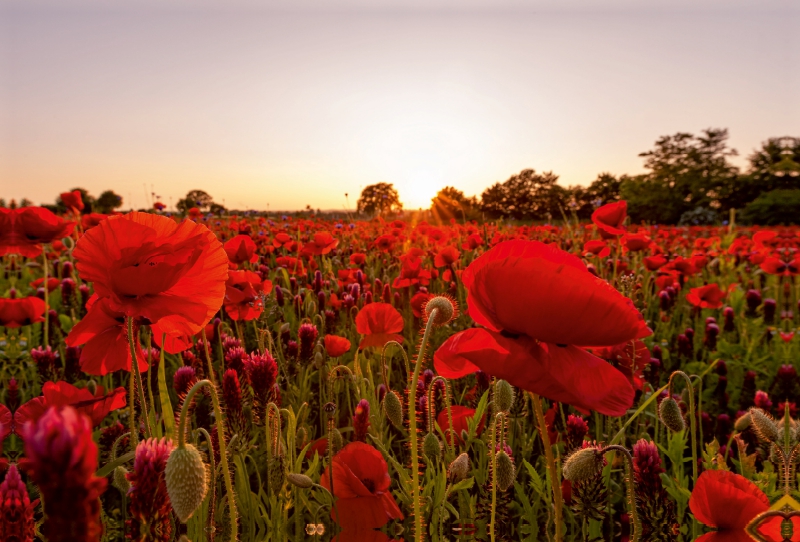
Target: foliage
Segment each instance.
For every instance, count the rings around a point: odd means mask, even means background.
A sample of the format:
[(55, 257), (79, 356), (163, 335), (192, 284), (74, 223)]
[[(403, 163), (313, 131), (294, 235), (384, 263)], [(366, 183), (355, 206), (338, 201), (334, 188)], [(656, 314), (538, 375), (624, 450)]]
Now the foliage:
[(368, 215), (396, 213), (402, 211), (402, 204), (400, 201), (398, 192), (391, 183), (382, 182), (366, 186), (362, 191), (357, 203), (357, 209), (359, 213), (364, 213)]
[(190, 190), (185, 197), (177, 202), (176, 207), (178, 210), (184, 213), (195, 206), (202, 211), (208, 211), (214, 202), (212, 197), (206, 192), (202, 190)]
[(795, 224), (800, 223), (800, 189), (776, 189), (761, 195), (747, 205), (741, 214), (741, 220), (745, 223), (770, 226)]
[(98, 212), (107, 214), (122, 206), (123, 200), (121, 196), (117, 194), (112, 190), (106, 190), (100, 194), (96, 201), (95, 206), (96, 211)]
[(463, 219), (467, 220), (473, 218), (477, 215), (478, 203), (476, 196), (467, 198), (463, 192), (453, 187), (448, 186), (440, 190), (432, 200), (431, 211), (438, 221), (448, 221), (451, 219)]
[(565, 188), (557, 184), (558, 176), (550, 172), (537, 173), (534, 169), (525, 169), (502, 183), (496, 183), (482, 193), (481, 209), (490, 218), (512, 218), (518, 220), (551, 220), (555, 217), (560, 217), (565, 208), (568, 193)]

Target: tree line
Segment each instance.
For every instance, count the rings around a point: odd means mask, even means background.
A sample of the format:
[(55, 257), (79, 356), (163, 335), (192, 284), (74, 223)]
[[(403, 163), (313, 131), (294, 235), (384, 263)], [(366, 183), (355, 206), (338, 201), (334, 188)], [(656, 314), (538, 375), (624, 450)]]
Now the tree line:
[[(430, 211), (439, 219), (509, 219), (529, 221), (549, 221), (571, 216), (586, 220), (599, 205), (623, 199), (628, 202), (628, 213), (634, 223), (649, 223), (691, 225), (713, 224), (725, 221), (733, 208), (739, 222), (767, 225), (800, 223), (800, 137), (771, 137), (749, 156), (743, 172), (730, 161), (738, 152), (728, 145), (728, 129), (708, 129), (697, 135), (682, 132), (660, 137), (652, 149), (641, 153), (647, 172), (639, 175), (614, 175), (602, 172), (589, 186), (561, 186), (555, 173), (526, 169), (486, 188), (479, 198), (465, 196), (463, 192), (453, 187), (444, 187), (432, 200)], [(403, 209), (397, 192), (390, 183), (379, 183), (365, 188), (358, 201), (358, 210), (368, 214), (397, 212)]]

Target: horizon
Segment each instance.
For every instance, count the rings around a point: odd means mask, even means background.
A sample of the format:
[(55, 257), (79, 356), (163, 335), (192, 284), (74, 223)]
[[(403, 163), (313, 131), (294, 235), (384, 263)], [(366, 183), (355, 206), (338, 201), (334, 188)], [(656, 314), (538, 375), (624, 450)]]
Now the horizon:
[(769, 137), (792, 136), (800, 124), (800, 75), (787, 67), (800, 63), (800, 37), (795, 33), (800, 7), (788, 1), (656, 2), (646, 8), (626, 0), (606, 0), (586, 12), (578, 2), (440, 2), (404, 4), (388, 0), (377, 5), (347, 0), (334, 3), (270, 1), (265, 8), (243, 0), (224, 5), (212, 0), (196, 3), (135, 1), (119, 7), (90, 0), (64, 2), (11, 0), (0, 7), (0, 34), (5, 36), (0, 64), (0, 170), (5, 198), (52, 204), (59, 193), (80, 186), (96, 195), (109, 188), (123, 197), (123, 208), (145, 208), (152, 191), (171, 207), (191, 189), (203, 189), (228, 208), (267, 210), (315, 208), (339, 211), (354, 207), (362, 187), (378, 182), (393, 183), (407, 209), (427, 208), (438, 189), (453, 185), (470, 197), (526, 168), (556, 173), (561, 185), (587, 185), (601, 172), (632, 175), (644, 172), (639, 153), (651, 149), (658, 136), (728, 127), (731, 146), (740, 152), (731, 162), (743, 169), (748, 155)]

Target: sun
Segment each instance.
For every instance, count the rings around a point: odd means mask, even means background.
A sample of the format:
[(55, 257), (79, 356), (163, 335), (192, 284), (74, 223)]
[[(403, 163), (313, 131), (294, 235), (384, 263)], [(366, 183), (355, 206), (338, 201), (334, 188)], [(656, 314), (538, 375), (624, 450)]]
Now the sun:
[(409, 174), (407, 178), (397, 182), (395, 187), (397, 188), (401, 201), (405, 209), (412, 210), (430, 208), (432, 199), (444, 185), (443, 180), (435, 172), (427, 171), (419, 171)]

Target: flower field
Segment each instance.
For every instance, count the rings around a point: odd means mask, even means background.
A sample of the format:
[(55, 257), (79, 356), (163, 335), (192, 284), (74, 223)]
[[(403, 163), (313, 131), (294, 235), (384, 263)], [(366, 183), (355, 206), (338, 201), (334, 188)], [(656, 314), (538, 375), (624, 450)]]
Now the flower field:
[(214, 216), (192, 208), (184, 218), (157, 211), (113, 215), (82, 214), (79, 193), (60, 195), (69, 212), (60, 216), (40, 207), (0, 208), (0, 440), (0, 541), (155, 541), (402, 540), (707, 541), (800, 540), (796, 465), (800, 448), (798, 350), (800, 231), (795, 228), (638, 226), (630, 224), (624, 201), (599, 207), (588, 224), (569, 219), (554, 225), (376, 219), (355, 221), (260, 214)]

